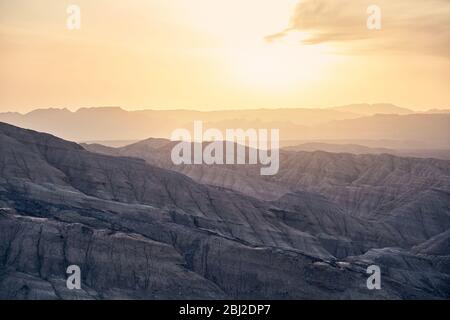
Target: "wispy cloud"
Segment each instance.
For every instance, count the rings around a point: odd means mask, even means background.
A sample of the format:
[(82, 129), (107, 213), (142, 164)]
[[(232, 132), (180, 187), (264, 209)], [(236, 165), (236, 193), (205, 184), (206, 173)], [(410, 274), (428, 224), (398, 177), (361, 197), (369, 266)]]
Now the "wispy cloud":
[[(293, 32), (301, 32), (307, 34), (300, 43), (307, 45), (313, 44), (328, 43), (350, 44), (372, 50), (411, 50), (445, 56), (450, 56), (450, 0), (352, 0), (303, 0), (298, 3), (292, 16), (289, 27), (277, 33), (266, 37), (266, 41), (276, 41), (281, 39)], [(368, 16), (367, 8), (374, 4), (380, 7), (382, 15), (382, 30), (369, 30), (366, 25)]]

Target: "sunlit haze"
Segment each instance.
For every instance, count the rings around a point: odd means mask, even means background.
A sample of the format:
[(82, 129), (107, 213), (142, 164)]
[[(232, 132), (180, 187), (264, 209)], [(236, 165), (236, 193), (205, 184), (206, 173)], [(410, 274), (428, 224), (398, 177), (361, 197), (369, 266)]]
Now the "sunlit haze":
[[(189, 109), (208, 110), (246, 108), (325, 107), (355, 103), (387, 102), (414, 109), (448, 108), (450, 71), (449, 48), (450, 2), (443, 0), (421, 1), (413, 0), (379, 1), (383, 22), (381, 30), (368, 30), (366, 26), (368, 1), (293, 0), (131, 0), (127, 1), (79, 0), (74, 2), (55, 0), (0, 0), (0, 110), (25, 112), (36, 108), (65, 107), (75, 111), (80, 107), (119, 106), (127, 110), (146, 109)], [(81, 30), (66, 29), (67, 6), (75, 2), (81, 9)]]

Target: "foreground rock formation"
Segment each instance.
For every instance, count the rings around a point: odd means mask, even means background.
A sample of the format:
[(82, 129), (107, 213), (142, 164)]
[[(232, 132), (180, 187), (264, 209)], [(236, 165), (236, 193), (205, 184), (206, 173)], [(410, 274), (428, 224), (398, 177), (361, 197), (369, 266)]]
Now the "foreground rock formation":
[[(231, 186), (204, 184), (149, 160), (93, 153), (76, 144), (45, 134), (0, 123), (0, 299), (216, 299), (220, 298), (255, 299), (387, 299), (450, 298), (450, 250), (449, 245), (450, 215), (449, 162), (435, 160), (418, 163), (415, 159), (380, 156), (345, 156), (345, 171), (337, 173), (330, 169), (342, 163), (325, 153), (292, 153), (282, 161), (280, 175), (266, 180), (252, 180), (278, 188), (270, 200)], [(66, 289), (66, 268), (70, 265), (79, 265), (82, 273), (82, 290)], [(379, 265), (382, 271), (382, 290), (368, 290), (366, 268), (372, 264)]]

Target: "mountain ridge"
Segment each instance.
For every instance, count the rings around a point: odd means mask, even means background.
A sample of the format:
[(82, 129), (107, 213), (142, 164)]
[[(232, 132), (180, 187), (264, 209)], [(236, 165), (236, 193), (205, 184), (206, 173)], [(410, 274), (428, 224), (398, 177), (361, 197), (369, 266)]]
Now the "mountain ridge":
[[(41, 131), (46, 131), (71, 141), (128, 140), (141, 140), (151, 136), (157, 138), (170, 138), (171, 133), (178, 128), (191, 128), (193, 121), (200, 120), (204, 122), (204, 127), (227, 128), (280, 128), (281, 141), (294, 140), (321, 140), (333, 138), (344, 139), (378, 139), (405, 140), (410, 141), (411, 147), (418, 149), (426, 143), (435, 148), (444, 148), (450, 146), (447, 137), (450, 133), (445, 130), (450, 114), (431, 114), (421, 113), (407, 114), (397, 117), (393, 115), (388, 116), (356, 114), (328, 109), (279, 109), (200, 112), (202, 111), (169, 111), (157, 110), (127, 111), (118, 107), (109, 108), (86, 108), (80, 109), (76, 112), (50, 109), (33, 112), (24, 115), (18, 114), (0, 114), (0, 120), (15, 125)], [(416, 127), (417, 131), (424, 132), (426, 139), (421, 139), (420, 135), (415, 134), (411, 127)], [(354, 128), (363, 128), (360, 136), (356, 136)]]
[[(150, 165), (139, 159), (108, 156), (89, 152), (78, 145), (53, 136), (0, 123), (0, 252), (1, 258), (0, 298), (19, 299), (112, 299), (117, 298), (150, 299), (216, 299), (233, 298), (237, 299), (362, 298), (447, 298), (450, 291), (450, 274), (434, 265), (443, 257), (431, 255), (419, 259), (412, 246), (424, 243), (440, 232), (435, 225), (421, 226), (420, 218), (402, 229), (395, 219), (374, 222), (342, 212), (336, 204), (316, 192), (301, 191), (274, 202), (263, 201), (229, 189), (200, 184), (182, 174)], [(384, 291), (367, 291), (365, 266), (376, 261), (386, 272), (383, 281)], [(70, 264), (79, 265), (82, 271), (83, 291), (76, 292), (65, 289), (66, 267)], [(441, 230), (445, 227), (445, 207), (449, 204), (442, 203), (443, 207), (429, 207)], [(438, 203), (439, 194), (434, 193), (433, 203)], [(388, 250), (389, 247), (402, 247), (396, 250)], [(421, 268), (423, 273), (411, 272)]]

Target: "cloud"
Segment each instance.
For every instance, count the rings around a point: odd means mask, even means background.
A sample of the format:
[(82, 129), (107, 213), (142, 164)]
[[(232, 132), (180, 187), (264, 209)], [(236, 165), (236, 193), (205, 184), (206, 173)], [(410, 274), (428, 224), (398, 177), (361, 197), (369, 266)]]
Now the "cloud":
[[(278, 41), (293, 32), (301, 32), (308, 35), (300, 42), (305, 45), (319, 44), (323, 43), (352, 44), (352, 48), (358, 47), (362, 49), (375, 50), (380, 49), (384, 50), (419, 51), (449, 57), (450, 51), (450, 0), (362, 0), (304, 0), (299, 2), (294, 11), (289, 27), (279, 32), (266, 37), (267, 42)], [(367, 20), (369, 16), (366, 9), (371, 5), (380, 6), (382, 26), (381, 30), (368, 30), (367, 25)]]

